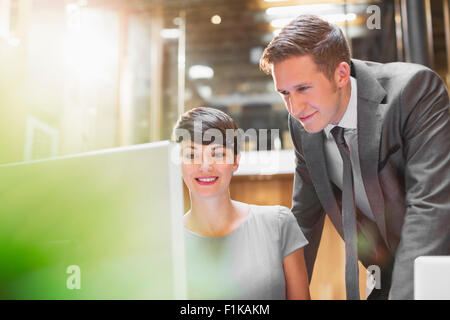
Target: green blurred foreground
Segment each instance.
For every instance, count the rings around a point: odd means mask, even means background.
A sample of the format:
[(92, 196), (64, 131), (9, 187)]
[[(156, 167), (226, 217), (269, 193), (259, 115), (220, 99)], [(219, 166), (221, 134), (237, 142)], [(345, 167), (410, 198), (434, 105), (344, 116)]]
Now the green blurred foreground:
[(170, 214), (167, 210), (170, 206), (170, 189), (164, 157), (152, 157), (144, 150), (130, 153), (105, 154), (92, 157), (75, 157), (66, 159), (37, 162), (25, 165), (0, 166), (0, 299), (170, 299), (175, 297), (174, 268), (174, 249), (178, 245), (172, 241), (172, 230)]

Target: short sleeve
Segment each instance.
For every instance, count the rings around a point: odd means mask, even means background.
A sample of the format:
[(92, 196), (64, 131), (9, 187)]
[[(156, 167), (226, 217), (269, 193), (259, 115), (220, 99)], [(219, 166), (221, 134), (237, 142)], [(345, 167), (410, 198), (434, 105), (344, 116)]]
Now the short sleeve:
[(281, 249), (282, 257), (284, 258), (298, 249), (303, 247), (308, 244), (308, 242), (300, 228), (297, 221), (292, 213), (287, 207), (279, 206), (278, 220), (279, 224), (280, 238)]

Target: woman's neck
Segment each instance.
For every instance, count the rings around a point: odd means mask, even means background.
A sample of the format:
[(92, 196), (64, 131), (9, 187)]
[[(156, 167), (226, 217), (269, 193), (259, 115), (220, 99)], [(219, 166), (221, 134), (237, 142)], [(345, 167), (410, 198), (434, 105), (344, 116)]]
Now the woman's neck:
[(226, 235), (237, 229), (243, 222), (247, 216), (248, 212), (248, 206), (239, 202), (231, 200), (228, 191), (227, 193), (206, 199), (204, 198), (198, 199), (193, 195), (191, 195), (191, 210), (184, 216), (184, 223), (185, 227), (192, 231), (201, 235), (212, 237), (218, 237)]

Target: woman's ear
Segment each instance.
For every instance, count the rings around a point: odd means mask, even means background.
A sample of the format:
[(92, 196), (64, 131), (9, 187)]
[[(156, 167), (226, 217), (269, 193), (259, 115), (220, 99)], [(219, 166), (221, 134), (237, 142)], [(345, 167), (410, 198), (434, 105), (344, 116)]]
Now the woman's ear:
[(233, 172), (237, 171), (237, 169), (238, 169), (241, 156), (241, 155), (239, 152), (235, 157), (233, 167)]

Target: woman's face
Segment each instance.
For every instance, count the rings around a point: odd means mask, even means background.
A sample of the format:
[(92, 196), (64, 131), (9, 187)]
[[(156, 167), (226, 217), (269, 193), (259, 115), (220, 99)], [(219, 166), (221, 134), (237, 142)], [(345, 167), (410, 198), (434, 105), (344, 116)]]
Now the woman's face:
[(181, 142), (182, 170), (183, 180), (193, 196), (210, 197), (215, 196), (228, 191), (229, 184), (233, 173), (238, 169), (240, 154), (235, 157), (232, 149), (226, 148), (222, 145), (218, 144), (203, 145), (195, 143), (191, 141)]

